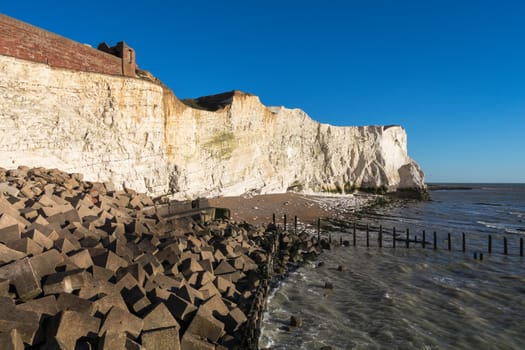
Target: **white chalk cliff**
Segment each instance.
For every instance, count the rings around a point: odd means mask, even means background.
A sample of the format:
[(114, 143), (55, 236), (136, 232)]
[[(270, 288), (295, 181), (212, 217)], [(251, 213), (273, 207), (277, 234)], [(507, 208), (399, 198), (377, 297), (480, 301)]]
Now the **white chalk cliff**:
[(389, 191), (405, 190), (409, 193), (420, 193), (425, 188), (422, 170), (408, 155), (405, 129), (398, 126), (338, 127), (317, 123), (301, 110), (263, 106), (256, 96), (238, 92), (233, 92), (182, 102), (167, 88), (147, 80), (52, 68), (46, 65), (0, 55), (0, 167), (11, 168), (21, 165), (52, 167), (66, 171), (83, 173), (86, 180), (114, 182), (118, 187), (128, 187), (155, 195), (172, 194), (180, 198), (192, 198), (198, 196), (237, 195), (248, 192), (268, 193), (283, 192), (291, 188), (307, 191), (349, 192), (357, 188), (378, 189)]

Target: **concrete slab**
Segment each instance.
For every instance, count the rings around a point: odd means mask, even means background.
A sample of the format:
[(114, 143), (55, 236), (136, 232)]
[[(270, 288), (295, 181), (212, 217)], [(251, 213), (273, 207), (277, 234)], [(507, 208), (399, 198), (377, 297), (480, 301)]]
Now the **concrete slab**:
[(55, 338), (58, 344), (65, 350), (74, 350), (78, 339), (82, 337), (94, 337), (98, 334), (100, 323), (100, 319), (92, 316), (74, 311), (64, 311), (61, 315), (57, 332)]
[(146, 350), (155, 350), (159, 349), (168, 350), (181, 350), (181, 346), (179, 338), (179, 327), (173, 327), (171, 328), (166, 328), (148, 331), (143, 333), (141, 338), (142, 340), (142, 347)]
[(144, 324), (143, 320), (135, 316), (129, 312), (118, 307), (113, 307), (109, 312), (106, 317), (102, 326), (100, 329), (99, 334), (101, 336), (108, 332), (126, 332), (136, 339), (139, 337), (142, 330)]
[(0, 278), (9, 279), (13, 285), (14, 284), (19, 298), (23, 300), (29, 300), (37, 296), (42, 293), (40, 282), (40, 278), (36, 274), (31, 265), (27, 257), (22, 259), (0, 267)]

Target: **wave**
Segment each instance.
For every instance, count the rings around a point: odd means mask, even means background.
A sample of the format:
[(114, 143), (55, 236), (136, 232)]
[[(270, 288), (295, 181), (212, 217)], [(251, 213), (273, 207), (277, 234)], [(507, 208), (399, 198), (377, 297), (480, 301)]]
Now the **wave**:
[(525, 227), (519, 227), (512, 225), (505, 224), (499, 223), (493, 223), (482, 221), (477, 221), (477, 223), (482, 225), (488, 228), (493, 229), (504, 231), (505, 233), (518, 234), (525, 234)]
[(496, 206), (500, 207), (504, 205), (503, 204), (497, 203), (481, 202), (477, 202), (473, 203), (474, 205), (487, 206)]
[(494, 229), (505, 230), (507, 225), (499, 223), (494, 223), (482, 221), (477, 221), (477, 223), (484, 226), (488, 228)]
[(506, 233), (517, 234), (525, 235), (525, 228), (506, 228), (505, 231)]

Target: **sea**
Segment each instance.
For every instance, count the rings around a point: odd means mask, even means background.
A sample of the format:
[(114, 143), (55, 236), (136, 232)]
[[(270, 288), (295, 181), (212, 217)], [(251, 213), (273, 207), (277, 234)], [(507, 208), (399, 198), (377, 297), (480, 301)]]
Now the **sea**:
[[(520, 255), (520, 238), (525, 238), (525, 184), (463, 184), (459, 186), (438, 186), (431, 193), (432, 200), (427, 202), (403, 201), (373, 208), (358, 218), (359, 223), (356, 235), (356, 247), (353, 246), (353, 224), (331, 233), (333, 241), (345, 240), (349, 245), (323, 252), (317, 260), (309, 262), (292, 272), (270, 292), (259, 343), (260, 349), (320, 349), (327, 346), (333, 349), (525, 349), (525, 258)], [(290, 316), (302, 319), (302, 327), (290, 327)], [(367, 224), (370, 228), (368, 248), (366, 242), (366, 232), (362, 226)], [(377, 241), (379, 225), (382, 230), (382, 249)], [(398, 235), (394, 249), (392, 239), (394, 226)], [(492, 238), (492, 251), (488, 252), (489, 234)], [(404, 242), (409, 229), (409, 248)], [(422, 243), (423, 231), (426, 235), (424, 249)], [(436, 250), (432, 242), (436, 231)], [(333, 289), (324, 287), (327, 282), (333, 285)], [(463, 248), (463, 234), (465, 234), (465, 252)], [(503, 246), (507, 240), (507, 255)], [(448, 234), (451, 242), (448, 250)]]

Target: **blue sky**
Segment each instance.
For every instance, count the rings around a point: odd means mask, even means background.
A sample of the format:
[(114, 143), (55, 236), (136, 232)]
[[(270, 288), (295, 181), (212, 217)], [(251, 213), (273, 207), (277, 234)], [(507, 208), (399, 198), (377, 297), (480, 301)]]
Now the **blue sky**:
[(423, 168), (428, 182), (525, 182), (525, 1), (398, 0), (350, 0), (298, 1), (294, 0), (122, 1), (50, 1), (1, 1), (0, 12), (75, 40), (95, 46), (104, 40), (112, 45), (123, 39), (136, 49), (138, 64), (158, 77), (181, 98), (195, 97), (237, 89), (258, 95), (264, 104), (301, 108), (316, 120), (336, 125), (378, 125), (399, 124), (407, 129), (409, 153)]

